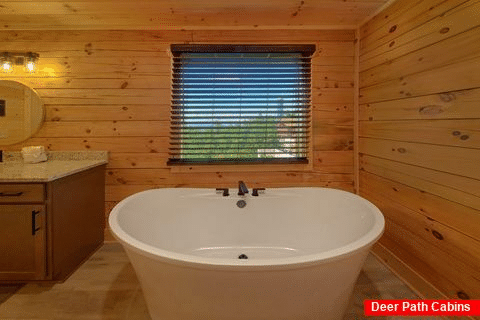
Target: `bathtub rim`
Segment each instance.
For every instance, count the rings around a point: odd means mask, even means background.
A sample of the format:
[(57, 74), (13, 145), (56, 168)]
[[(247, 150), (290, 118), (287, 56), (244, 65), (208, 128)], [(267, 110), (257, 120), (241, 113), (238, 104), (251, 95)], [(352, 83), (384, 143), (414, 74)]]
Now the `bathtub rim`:
[[(383, 234), (385, 225), (385, 220), (383, 215), (379, 209), (369, 201), (358, 195), (344, 190), (321, 187), (296, 187), (291, 188), (268, 188), (271, 189), (320, 189), (335, 190), (364, 203), (371, 211), (374, 216), (374, 223), (371, 229), (361, 237), (347, 244), (337, 248), (317, 253), (286, 258), (264, 259), (247, 260), (233, 259), (210, 258), (180, 253), (159, 248), (148, 244), (136, 239), (122, 229), (117, 218), (119, 213), (124, 205), (133, 198), (138, 197), (146, 193), (158, 192), (158, 190), (170, 190), (179, 188), (158, 188), (142, 191), (129, 196), (122, 200), (111, 210), (108, 221), (113, 236), (123, 245), (137, 252), (163, 262), (174, 264), (186, 265), (199, 268), (215, 267), (236, 270), (244, 270), (266, 268), (292, 268), (305, 267), (322, 262), (328, 262), (340, 259), (344, 259), (365, 249), (369, 249)], [(183, 188), (181, 189), (200, 190), (210, 190), (214, 188)]]

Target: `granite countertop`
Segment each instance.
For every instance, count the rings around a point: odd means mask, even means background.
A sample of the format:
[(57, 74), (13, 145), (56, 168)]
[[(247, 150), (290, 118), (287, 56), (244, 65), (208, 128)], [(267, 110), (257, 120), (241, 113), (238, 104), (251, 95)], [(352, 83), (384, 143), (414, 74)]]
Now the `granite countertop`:
[(21, 152), (3, 152), (3, 162), (0, 162), (0, 182), (48, 182), (92, 168), (100, 165), (107, 164), (108, 160), (108, 151), (53, 151), (47, 152), (47, 161), (33, 164), (23, 162)]

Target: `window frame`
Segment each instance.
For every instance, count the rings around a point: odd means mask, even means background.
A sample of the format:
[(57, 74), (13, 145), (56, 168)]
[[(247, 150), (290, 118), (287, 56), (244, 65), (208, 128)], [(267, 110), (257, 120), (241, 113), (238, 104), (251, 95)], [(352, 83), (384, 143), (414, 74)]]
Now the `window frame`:
[[(175, 72), (174, 65), (174, 58), (179, 56), (182, 53), (267, 53), (302, 53), (303, 56), (310, 58), (309, 63), (310, 74), (308, 111), (306, 113), (307, 132), (305, 136), (307, 139), (307, 149), (305, 159), (290, 160), (285, 158), (279, 159), (263, 159), (259, 161), (239, 159), (235, 161), (215, 161), (195, 162), (172, 161), (170, 150), (166, 165), (171, 168), (173, 172), (212, 171), (221, 166), (223, 171), (238, 171), (239, 169), (243, 171), (261, 170), (274, 171), (309, 170), (313, 170), (313, 101), (313, 78), (312, 59), (316, 51), (316, 44), (271, 44), (267, 45), (263, 44), (187, 44), (173, 44), (170, 46), (171, 66), (171, 96), (173, 99), (173, 81)], [(170, 112), (171, 117), (174, 103), (172, 98)], [(172, 133), (170, 133), (169, 140), (169, 145), (171, 145)], [(170, 126), (171, 128), (173, 119), (170, 119)]]

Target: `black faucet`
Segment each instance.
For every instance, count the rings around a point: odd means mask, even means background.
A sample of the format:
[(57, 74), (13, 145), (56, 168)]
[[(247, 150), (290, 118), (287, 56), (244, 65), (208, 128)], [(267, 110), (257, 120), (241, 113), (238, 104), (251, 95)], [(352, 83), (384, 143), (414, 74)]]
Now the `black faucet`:
[(252, 192), (252, 196), (259, 196), (258, 190), (259, 191), (263, 191), (266, 189), (264, 188), (254, 188)]
[(244, 182), (243, 181), (239, 181), (239, 190), (238, 195), (241, 195), (242, 196), (249, 193), (248, 189)]

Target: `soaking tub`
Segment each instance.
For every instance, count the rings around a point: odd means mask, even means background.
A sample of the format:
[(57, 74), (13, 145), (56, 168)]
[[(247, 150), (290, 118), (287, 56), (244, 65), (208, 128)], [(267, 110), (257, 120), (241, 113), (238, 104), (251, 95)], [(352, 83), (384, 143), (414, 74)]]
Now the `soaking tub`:
[(238, 189), (231, 189), (228, 197), (213, 189), (151, 189), (135, 194), (118, 203), (110, 214), (109, 223), (114, 235), (123, 245), (139, 279), (152, 320), (317, 320), (342, 319), (356, 280), (370, 248), (383, 232), (384, 220), (380, 211), (367, 200), (348, 192), (325, 188), (288, 188), (268, 189), (255, 196), (251, 194), (237, 195)]

